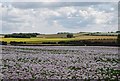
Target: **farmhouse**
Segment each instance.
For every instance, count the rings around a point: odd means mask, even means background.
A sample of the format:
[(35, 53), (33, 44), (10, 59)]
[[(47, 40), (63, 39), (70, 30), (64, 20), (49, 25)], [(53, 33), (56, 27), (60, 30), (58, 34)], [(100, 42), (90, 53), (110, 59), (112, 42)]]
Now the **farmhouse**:
[(67, 38), (67, 34), (40, 34), (42, 35), (37, 35), (37, 37), (42, 38)]

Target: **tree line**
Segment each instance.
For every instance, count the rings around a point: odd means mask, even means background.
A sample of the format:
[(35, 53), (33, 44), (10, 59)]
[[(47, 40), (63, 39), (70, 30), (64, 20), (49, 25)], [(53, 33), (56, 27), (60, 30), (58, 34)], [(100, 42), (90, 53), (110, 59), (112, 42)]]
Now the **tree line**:
[(3, 37), (8, 38), (28, 38), (35, 37), (40, 34), (38, 33), (14, 33), (12, 34), (8, 34)]
[[(37, 33), (14, 33), (12, 34), (8, 34), (3, 37), (6, 38), (27, 38), (36, 37), (36, 36), (41, 34)], [(60, 34), (67, 34), (67, 38), (72, 38), (73, 36), (73, 34), (71, 33), (57, 33)]]

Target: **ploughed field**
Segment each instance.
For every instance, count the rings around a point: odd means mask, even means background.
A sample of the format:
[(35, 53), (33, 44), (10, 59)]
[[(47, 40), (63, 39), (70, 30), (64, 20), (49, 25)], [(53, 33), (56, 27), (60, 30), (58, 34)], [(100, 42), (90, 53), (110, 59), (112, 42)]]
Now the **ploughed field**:
[(40, 79), (38, 78), (45, 79), (88, 79), (96, 79), (100, 78), (101, 79), (105, 78), (110, 79), (116, 79), (120, 78), (119, 76), (120, 72), (119, 67), (120, 60), (118, 54), (118, 47), (112, 47), (94, 46), (2, 46), (2, 67), (1, 65), (2, 70), (2, 74), (3, 78), (8, 79)]

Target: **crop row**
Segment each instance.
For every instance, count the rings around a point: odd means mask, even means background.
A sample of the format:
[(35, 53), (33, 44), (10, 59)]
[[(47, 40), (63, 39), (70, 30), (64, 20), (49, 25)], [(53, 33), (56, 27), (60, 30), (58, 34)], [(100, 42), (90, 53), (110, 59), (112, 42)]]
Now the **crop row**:
[[(56, 46), (41, 47), (37, 47), (11, 46), (3, 46), (2, 49), (2, 70), (3, 78), (8, 79), (36, 79), (40, 78), (45, 79), (104, 79), (102, 78), (111, 80), (109, 79), (117, 80), (120, 78), (119, 75), (120, 74), (119, 69), (119, 65), (120, 61), (118, 57), (118, 53), (115, 51), (119, 48), (115, 47), (78, 47), (74, 46), (70, 47), (63, 47), (59, 46), (55, 47)], [(111, 75), (107, 72), (111, 72), (112, 73)], [(110, 68), (108, 69), (106, 71), (106, 68)], [(103, 74), (103, 71), (104, 72), (106, 73)], [(101, 69), (102, 67), (102, 71)]]

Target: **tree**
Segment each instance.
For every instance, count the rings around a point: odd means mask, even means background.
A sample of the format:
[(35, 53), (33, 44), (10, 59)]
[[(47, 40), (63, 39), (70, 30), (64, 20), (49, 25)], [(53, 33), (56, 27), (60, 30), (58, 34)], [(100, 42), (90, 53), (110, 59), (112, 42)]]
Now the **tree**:
[(116, 31), (116, 33), (120, 33), (120, 31)]
[(73, 36), (73, 34), (69, 33), (68, 35), (67, 33), (67, 38), (72, 38)]

